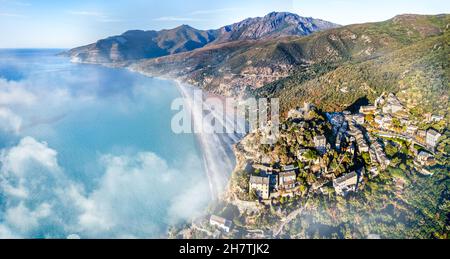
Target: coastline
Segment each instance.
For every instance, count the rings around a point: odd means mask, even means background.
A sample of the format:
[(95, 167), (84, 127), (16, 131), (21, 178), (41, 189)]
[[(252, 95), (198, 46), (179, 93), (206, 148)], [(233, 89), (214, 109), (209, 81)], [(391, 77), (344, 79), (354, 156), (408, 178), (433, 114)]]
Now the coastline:
[[(210, 189), (213, 200), (222, 199), (228, 185), (231, 176), (236, 164), (236, 158), (233, 149), (233, 145), (237, 143), (242, 137), (237, 134), (233, 134), (223, 133), (219, 134), (215, 133), (211, 134), (203, 133), (194, 133), (201, 149), (205, 171), (209, 181)], [(192, 115), (193, 128), (194, 128), (199, 132), (201, 132), (201, 128), (203, 116), (195, 112), (197, 110), (202, 107), (195, 107), (193, 102), (192, 91), (198, 88), (183, 83), (179, 80), (174, 80), (188, 107)], [(217, 114), (216, 118), (220, 120), (218, 121), (224, 126), (231, 121), (218, 116), (224, 117), (224, 114)]]
[[(212, 200), (213, 201), (224, 199), (233, 173), (237, 162), (233, 146), (244, 137), (237, 134), (229, 134), (225, 133), (221, 134), (216, 134), (194, 133), (202, 154), (205, 173), (208, 178)], [(156, 76), (150, 73), (136, 69), (132, 66), (123, 67), (135, 73), (141, 74), (145, 76), (163, 80), (173, 81), (183, 98), (189, 102), (185, 104), (188, 106), (192, 115), (193, 128), (198, 127), (202, 124), (198, 122), (202, 119), (201, 114), (194, 113), (193, 98), (190, 94), (190, 90), (203, 90), (195, 86), (185, 83), (181, 79), (163, 75)], [(229, 120), (219, 119), (222, 125), (229, 123)], [(226, 160), (225, 164), (223, 160)]]
[[(218, 134), (193, 133), (198, 144), (202, 155), (203, 163), (210, 190), (211, 200), (216, 201), (223, 199), (236, 166), (236, 159), (233, 147), (236, 143), (244, 137), (237, 134), (226, 134), (228, 133)], [(113, 68), (122, 68), (145, 76), (162, 80), (166, 80), (174, 82), (179, 92), (184, 99), (189, 102), (185, 103), (189, 110), (192, 115), (192, 126), (198, 128), (201, 123), (199, 123), (203, 118), (202, 114), (196, 114), (193, 105), (193, 98), (190, 92), (201, 89), (195, 86), (185, 83), (181, 79), (160, 75), (157, 76), (152, 74), (135, 68), (132, 63), (120, 64), (94, 63), (70, 59), (70, 62), (74, 63), (83, 64), (98, 65)], [(222, 118), (216, 117), (223, 126), (235, 120), (232, 118)]]

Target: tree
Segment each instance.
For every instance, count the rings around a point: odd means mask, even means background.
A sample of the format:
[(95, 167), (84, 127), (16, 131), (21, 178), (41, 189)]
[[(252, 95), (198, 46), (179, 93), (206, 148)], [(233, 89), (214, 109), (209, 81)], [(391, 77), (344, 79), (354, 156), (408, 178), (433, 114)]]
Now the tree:
[(401, 123), (399, 119), (397, 118), (393, 118), (392, 121), (393, 126), (397, 129), (401, 129)]
[(389, 143), (387, 143), (385, 147), (386, 154), (391, 157), (394, 157), (395, 155), (398, 151), (396, 147)]
[(308, 174), (307, 178), (307, 182), (311, 184), (315, 182), (316, 180), (317, 182), (317, 179), (315, 175), (311, 173), (309, 174)]
[(316, 160), (318, 158), (318, 154), (316, 150), (309, 149), (304, 155), (305, 158), (309, 160)]
[(399, 165), (402, 161), (399, 157), (394, 157), (391, 161), (391, 166), (395, 167)]
[(258, 198), (258, 196), (256, 190), (252, 189), (250, 192), (249, 196), (250, 200), (257, 200)]
[(307, 187), (305, 185), (301, 184), (299, 187), (299, 191), (303, 194), (307, 191)]
[(401, 168), (399, 169), (402, 169), (404, 171), (408, 170), (407, 169), (406, 165), (403, 163), (401, 163), (399, 167)]
[(368, 165), (372, 162), (371, 161), (369, 153), (365, 152), (361, 154), (362, 157), (366, 165)]

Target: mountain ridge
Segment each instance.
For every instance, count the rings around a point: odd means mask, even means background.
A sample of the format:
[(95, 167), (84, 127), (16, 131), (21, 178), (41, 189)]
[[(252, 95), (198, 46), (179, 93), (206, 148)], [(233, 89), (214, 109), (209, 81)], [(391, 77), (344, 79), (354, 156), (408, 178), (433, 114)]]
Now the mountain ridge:
[(66, 54), (72, 57), (74, 61), (90, 63), (115, 63), (160, 57), (195, 50), (210, 44), (217, 44), (241, 40), (257, 40), (291, 35), (304, 36), (315, 32), (340, 26), (333, 23), (318, 19), (302, 17), (296, 14), (285, 12), (273, 12), (263, 17), (248, 18), (240, 22), (225, 26), (215, 30), (199, 30), (187, 25), (181, 25), (172, 29), (166, 29), (159, 31), (150, 30), (146, 31), (142, 30), (129, 30), (120, 35), (109, 37), (98, 41), (94, 43), (69, 50)]
[[(413, 98), (418, 115), (432, 111), (442, 115), (448, 114), (448, 84), (449, 62), (445, 58), (448, 53), (450, 15), (429, 16), (425, 15), (403, 15), (381, 22), (350, 25), (319, 32), (303, 37), (281, 37), (256, 41), (247, 40), (230, 42), (208, 46), (189, 52), (135, 62), (130, 66), (133, 70), (155, 76), (168, 76), (179, 79), (208, 91), (227, 96), (280, 97), (283, 112), (310, 100), (319, 107), (331, 111), (341, 111), (360, 98), (366, 97), (370, 100), (385, 91), (395, 92), (405, 91), (409, 94), (400, 94), (408, 104)], [(438, 98), (444, 102), (433, 103), (429, 101), (430, 98)], [(433, 91), (429, 90), (431, 82), (433, 82)]]
[(240, 22), (229, 25), (219, 28), (220, 33), (219, 38), (215, 41), (220, 43), (238, 40), (254, 40), (278, 37), (279, 36), (305, 36), (318, 31), (339, 27), (339, 25), (326, 21), (309, 17), (304, 17), (288, 12), (272, 12), (263, 17), (248, 18)]
[[(448, 94), (449, 62), (444, 57), (449, 55), (449, 42), (450, 14), (426, 15), (403, 14), (384, 21), (349, 25), (316, 32), (307, 36), (283, 36), (269, 37), (257, 40), (250, 39), (226, 41), (222, 43), (214, 37), (215, 44), (208, 44), (190, 51), (180, 51), (176, 53), (115, 64), (128, 67), (133, 70), (147, 75), (175, 78), (216, 94), (238, 97), (252, 96), (281, 98), (282, 112), (291, 109), (305, 101), (311, 101), (319, 107), (332, 111), (341, 111), (360, 98), (367, 97), (370, 101), (384, 91), (396, 92), (405, 91), (409, 93), (401, 95), (407, 104), (414, 98), (412, 106), (420, 113), (431, 112), (445, 116), (449, 115)], [(443, 102), (431, 102), (426, 99), (439, 98)], [(429, 82), (434, 82), (431, 92)]]

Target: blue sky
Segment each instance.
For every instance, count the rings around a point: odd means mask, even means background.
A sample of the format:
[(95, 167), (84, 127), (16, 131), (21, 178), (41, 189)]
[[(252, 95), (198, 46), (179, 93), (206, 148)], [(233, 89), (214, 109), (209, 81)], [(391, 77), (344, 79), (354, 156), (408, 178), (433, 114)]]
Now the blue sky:
[(297, 13), (303, 16), (309, 16), (323, 19), (345, 25), (346, 24), (385, 20), (402, 13), (414, 13), (427, 14), (450, 13), (450, 0), (379, 0), (375, 1), (353, 0), (203, 0), (68, 0), (64, 1), (48, 0), (0, 0), (0, 48), (22, 48), (27, 47), (46, 48), (68, 48), (93, 42), (100, 38), (121, 33), (130, 29), (159, 29), (176, 27), (181, 24), (187, 24), (200, 29), (208, 29), (217, 28), (249, 17), (262, 16), (272, 11), (288, 11)]

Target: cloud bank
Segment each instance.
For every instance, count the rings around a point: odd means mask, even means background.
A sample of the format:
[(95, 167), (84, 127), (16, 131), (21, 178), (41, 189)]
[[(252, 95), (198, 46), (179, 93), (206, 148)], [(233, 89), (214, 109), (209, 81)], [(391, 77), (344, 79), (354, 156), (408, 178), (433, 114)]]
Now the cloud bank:
[(44, 142), (40, 142), (29, 136), (21, 140), (17, 146), (1, 151), (0, 162), (0, 181), (3, 212), (0, 217), (0, 238), (35, 237), (60, 238), (70, 236), (110, 238), (148, 238), (165, 236), (167, 224), (172, 224), (198, 216), (208, 201), (208, 186), (200, 180), (198, 186), (184, 180), (182, 174), (189, 174), (172, 168), (161, 158), (151, 152), (140, 152), (130, 155), (117, 156), (109, 155), (102, 156), (99, 162), (104, 165), (105, 171), (96, 188), (88, 194), (82, 185), (67, 178), (58, 162), (58, 153)]
[[(20, 62), (13, 56), (0, 60), (0, 68), (6, 67), (6, 73), (19, 74), (6, 80), (0, 77), (0, 238), (145, 238), (164, 237), (167, 232), (167, 226), (200, 215), (209, 201), (209, 188), (196, 154), (173, 155), (178, 161), (167, 161), (142, 147), (124, 144), (120, 144), (93, 155), (88, 161), (95, 168), (95, 172), (83, 164), (74, 170), (72, 162), (78, 151), (68, 152), (63, 148), (72, 149), (70, 140), (61, 144), (61, 138), (74, 138), (64, 127), (82, 131), (85, 127), (79, 126), (75, 123), (90, 123), (90, 118), (71, 121), (89, 111), (108, 115), (109, 105), (114, 102), (114, 113), (130, 115), (138, 114), (148, 107), (147, 101), (151, 100), (158, 105), (165, 105), (163, 97), (167, 98), (167, 93), (148, 86), (148, 81), (129, 73), (117, 71), (111, 76), (111, 71), (103, 68), (78, 67), (73, 70), (69, 67), (52, 63), (47, 67), (45, 62), (37, 64)], [(76, 141), (83, 141), (85, 136), (81, 135)], [(82, 145), (74, 148), (86, 148)]]

